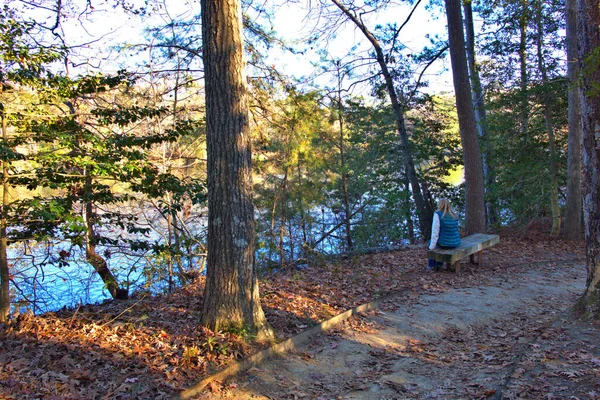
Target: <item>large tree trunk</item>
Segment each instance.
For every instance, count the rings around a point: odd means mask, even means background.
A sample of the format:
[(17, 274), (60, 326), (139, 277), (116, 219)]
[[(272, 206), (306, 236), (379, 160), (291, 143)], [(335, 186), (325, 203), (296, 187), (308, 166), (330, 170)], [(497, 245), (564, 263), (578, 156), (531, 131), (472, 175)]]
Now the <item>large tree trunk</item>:
[(580, 102), (579, 93), (577, 88), (579, 71), (577, 48), (577, 25), (576, 0), (566, 0), (566, 33), (567, 55), (567, 68), (569, 81), (568, 136), (568, 171), (564, 233), (565, 238), (573, 240), (581, 239), (582, 233), (581, 164), (581, 135)]
[[(463, 3), (465, 31), (466, 35), (466, 51), (472, 91), (474, 108), (479, 137), (483, 138), (487, 137), (487, 120), (486, 109), (483, 90), (479, 73), (479, 69), (476, 62), (474, 24), (473, 19), (472, 0), (465, 0)], [(494, 182), (494, 171), (491, 165), (487, 161), (486, 153), (482, 150), (482, 164), (484, 179), (484, 190), (488, 193)], [(488, 226), (495, 225), (498, 221), (497, 208), (488, 194), (485, 200), (486, 220)]]
[(580, 304), (584, 317), (600, 319), (600, 93), (597, 86), (600, 81), (600, 59), (598, 51), (600, 50), (600, 6), (597, 0), (578, 0), (578, 27), (580, 68), (582, 72), (580, 89), (583, 163), (584, 163), (583, 186), (585, 232), (587, 263), (587, 283), (586, 290)]
[(460, 0), (446, 0), (446, 9), (452, 70), (463, 153), (463, 159), (465, 170), (466, 202), (466, 213), (465, 230), (469, 233), (485, 232), (485, 217), (483, 171), (481, 155), (471, 94), (465, 49)]
[[(8, 188), (8, 169), (7, 160), (2, 160), (2, 177), (3, 187), (2, 206), (0, 218), (0, 322), (5, 322), (9, 319), (10, 307), (9, 276), (9, 268), (7, 254), (7, 209), (9, 205)], [(0, 109), (2, 136), (5, 146), (7, 143), (7, 129), (4, 110)], [(0, 107), (4, 107), (1, 103)]]
[(433, 211), (423, 198), (411, 151), (408, 133), (405, 123), (403, 106), (400, 102), (395, 88), (392, 76), (387, 65), (385, 56), (377, 38), (373, 35), (357, 16), (355, 15), (338, 0), (331, 0), (361, 31), (369, 41), (375, 51), (376, 59), (383, 75), (395, 118), (397, 134), (400, 136), (405, 168), (411, 188), (417, 211), (419, 222), (419, 227), (423, 238), (427, 239), (431, 234), (431, 228), (433, 217)]
[(208, 169), (208, 261), (202, 320), (203, 324), (213, 330), (241, 330), (248, 328), (262, 338), (272, 335), (260, 304), (258, 282), (254, 262), (254, 219), (248, 98), (242, 37), (242, 17), (240, 0), (201, 0), (202, 30), (206, 96), (206, 117)]
[[(543, 96), (544, 102), (544, 117), (549, 143), (551, 186), (550, 197), (552, 221), (551, 235), (558, 236), (560, 233), (561, 222), (560, 215), (560, 209), (558, 199), (558, 168), (554, 129), (554, 124), (551, 113), (550, 106), (551, 99), (546, 89)], [(543, 55), (543, 22), (542, 18), (543, 4), (539, 1), (535, 3), (535, 20), (537, 31), (537, 36), (536, 41), (538, 68), (542, 78), (542, 83), (546, 86), (550, 85)]]

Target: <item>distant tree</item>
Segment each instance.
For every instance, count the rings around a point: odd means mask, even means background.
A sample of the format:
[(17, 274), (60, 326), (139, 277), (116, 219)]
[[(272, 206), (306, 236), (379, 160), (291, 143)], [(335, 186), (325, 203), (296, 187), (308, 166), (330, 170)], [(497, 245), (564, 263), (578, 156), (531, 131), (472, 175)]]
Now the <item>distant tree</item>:
[(556, 1), (537, 1), (510, 0), (506, 1), (479, 2), (476, 9), (485, 22), (480, 36), (479, 47), (486, 57), (481, 59), (481, 75), (486, 87), (486, 102), (488, 136), (481, 142), (490, 166), (494, 168), (494, 181), (488, 183), (487, 191), (501, 208), (503, 222), (528, 223), (532, 220), (553, 215), (555, 233), (558, 229), (560, 197), (564, 181), (566, 158), (567, 84), (564, 78), (564, 41), (561, 36), (564, 28), (564, 4)]
[[(406, 175), (409, 181), (417, 212), (420, 230), (423, 237), (428, 237), (430, 234), (433, 211), (425, 199), (416, 169), (409, 139), (409, 133), (406, 126), (405, 115), (407, 99), (396, 88), (393, 75), (389, 65), (390, 61), (393, 57), (385, 54), (381, 42), (363, 21), (362, 16), (363, 11), (356, 5), (338, 0), (331, 0), (341, 11), (361, 32), (369, 42), (372, 47), (377, 65), (384, 81), (384, 90), (389, 98), (396, 124), (397, 134), (400, 140), (399, 147), (402, 153)], [(395, 31), (393, 42), (403, 27)]]
[(44, 46), (32, 39), (34, 28), (33, 24), (21, 21), (11, 8), (5, 5), (0, 13), (0, 112), (2, 141), (0, 143), (0, 153), (2, 184), (2, 201), (0, 215), (0, 322), (6, 321), (9, 317), (10, 307), (10, 290), (9, 285), (10, 277), (7, 253), (9, 241), (9, 230), (15, 223), (14, 201), (8, 192), (16, 185), (15, 180), (21, 175), (30, 171), (23, 171), (23, 166), (18, 170), (14, 165), (25, 157), (16, 148), (25, 142), (9, 132), (9, 125), (10, 113), (14, 111), (11, 107), (16, 105), (18, 101), (13, 94), (22, 86), (33, 86), (39, 88), (43, 86), (43, 79), (49, 72), (46, 68), (48, 64), (60, 59), (64, 49), (51, 45)]
[(463, 149), (463, 157), (465, 170), (466, 202), (466, 215), (465, 228), (468, 233), (485, 232), (485, 222), (484, 186), (481, 154), (471, 93), (465, 48), (460, 0), (445, 0), (448, 23), (448, 30), (453, 77), (461, 138)]
[[(141, 226), (139, 215), (130, 213), (120, 207), (135, 201), (142, 194), (154, 200), (176, 192), (180, 198), (198, 189), (196, 182), (188, 184), (169, 173), (161, 172), (148, 158), (149, 150), (156, 145), (175, 140), (182, 133), (194, 129), (185, 121), (180, 121), (174, 128), (155, 131), (145, 128), (147, 121), (169, 112), (163, 108), (128, 105), (129, 98), (126, 94), (132, 87), (133, 81), (129, 75), (122, 73), (114, 76), (94, 75), (73, 79), (57, 76), (47, 82), (45, 90), (40, 90), (35, 101), (43, 106), (36, 108), (36, 119), (19, 113), (12, 120), (13, 126), (25, 142), (34, 144), (37, 150), (26, 155), (31, 164), (31, 173), (15, 182), (33, 191), (43, 188), (52, 189), (49, 193), (15, 201), (16, 210), (31, 217), (20, 222), (23, 226), (12, 235), (24, 238), (58, 237), (83, 249), (86, 261), (93, 266), (113, 298), (127, 298), (127, 289), (121, 286), (107, 262), (111, 252), (106, 247), (117, 248), (127, 246), (133, 251), (158, 250), (160, 246), (143, 237), (149, 229)], [(200, 194), (191, 196), (195, 202)], [(106, 251), (98, 251), (101, 245)]]
[(333, 93), (332, 100), (336, 113), (338, 128), (338, 136), (337, 147), (339, 151), (339, 165), (341, 173), (341, 192), (344, 211), (345, 227), (345, 234), (347, 249), (351, 252), (354, 248), (351, 226), (351, 206), (349, 196), (349, 178), (347, 162), (348, 155), (346, 150), (347, 146), (345, 136), (345, 132), (344, 105), (342, 101), (342, 84), (344, 77), (344, 73), (339, 60), (335, 61), (335, 76), (337, 81), (337, 85)]
[(568, 115), (568, 169), (565, 212), (564, 237), (575, 240), (582, 238), (582, 209), (581, 186), (581, 137), (580, 100), (578, 88), (579, 67), (577, 49), (578, 40), (577, 35), (577, 0), (566, 0), (566, 35), (567, 57), (567, 71), (569, 80)]
[[(486, 109), (486, 105), (483, 88), (480, 76), (480, 66), (477, 62), (472, 4), (472, 0), (465, 0), (463, 2), (465, 33), (467, 59), (472, 90), (475, 115), (479, 136), (482, 141), (486, 140), (488, 136)], [(494, 168), (489, 162), (484, 148), (482, 148), (482, 161), (486, 195), (485, 202), (487, 225), (490, 226), (497, 224), (498, 220), (497, 211), (497, 205), (491, 195), (491, 187), (494, 181)]]
[(451, 175), (464, 165), (455, 96), (451, 95), (436, 95), (418, 105), (408, 113), (408, 119), (412, 125), (415, 154), (418, 164), (425, 165), (422, 169), (423, 180), (435, 196), (451, 198), (453, 203), (460, 209), (464, 209), (464, 185), (456, 186), (456, 182), (450, 182)]
[(587, 257), (587, 279), (585, 292), (579, 304), (584, 316), (595, 319), (600, 318), (600, 173), (600, 139), (598, 135), (598, 127), (600, 123), (600, 90), (598, 84), (600, 80), (600, 8), (596, 0), (578, 0), (578, 21), (579, 57), (582, 77), (580, 89), (581, 101), (581, 124), (582, 128), (584, 175), (583, 193), (584, 203), (586, 253)]
[[(9, 159), (6, 155), (2, 159), (2, 200), (0, 220), (0, 322), (4, 322), (8, 319), (10, 310), (10, 297), (9, 282), (10, 278), (7, 252), (8, 246), (7, 230), (8, 226), (8, 217), (7, 213), (10, 206), (9, 192)], [(3, 148), (8, 142), (8, 136), (6, 120), (6, 116), (4, 110), (4, 104), (0, 103), (0, 112)], [(3, 154), (9, 149), (5, 148)]]
[(527, 68), (528, 47), (527, 38), (528, 40), (527, 29), (530, 18), (530, 10), (528, 6), (529, 0), (516, 0), (515, 3), (517, 11), (519, 39), (518, 51), (519, 65), (520, 105), (519, 104), (520, 114), (519, 118), (521, 134), (527, 144), (529, 133), (529, 120), (530, 116), (529, 101), (529, 95), (528, 88), (530, 75)]
[(227, 0), (220, 2), (212, 0), (202, 0), (202, 33), (206, 94), (206, 121), (208, 164), (208, 261), (202, 320), (203, 324), (213, 330), (241, 330), (248, 329), (263, 337), (272, 335), (260, 304), (259, 291), (254, 259), (255, 242), (250, 133), (249, 128), (248, 93), (246, 80), (242, 38), (242, 18), (240, 0)]
[(254, 165), (254, 171), (262, 177), (255, 185), (256, 193), (255, 203), (260, 212), (257, 221), (259, 237), (260, 258), (270, 264), (286, 265), (307, 257), (317, 233), (316, 223), (317, 219), (316, 210), (327, 204), (327, 197), (331, 190), (328, 176), (337, 183), (333, 171), (335, 164), (332, 160), (332, 154), (328, 139), (332, 128), (328, 118), (328, 110), (321, 102), (322, 94), (316, 91), (301, 92), (290, 84), (284, 90), (285, 96), (277, 96), (270, 92), (263, 93), (258, 101), (256, 90), (254, 94), (255, 100), (252, 112), (257, 122), (255, 144), (256, 152)]
[[(395, 127), (395, 118), (386, 102), (374, 106), (364, 99), (349, 99), (345, 106), (345, 119), (348, 132), (348, 148), (352, 198), (366, 192), (373, 206), (368, 206), (355, 217), (352, 224), (353, 236), (357, 248), (380, 246), (415, 239), (413, 229), (414, 205), (410, 197), (410, 186), (407, 182), (402, 159), (398, 155), (399, 150), (395, 145), (397, 138)], [(454, 98), (434, 96), (428, 100), (416, 105), (406, 116), (411, 131), (412, 147), (416, 163), (420, 165), (420, 177), (422, 185), (427, 187), (432, 196), (451, 197), (462, 209), (464, 194), (460, 188), (449, 184), (448, 176), (462, 164), (462, 158)]]
[(548, 139), (549, 164), (550, 168), (551, 186), (550, 200), (551, 206), (552, 223), (551, 234), (555, 236), (560, 235), (561, 222), (559, 200), (559, 179), (557, 147), (556, 145), (555, 122), (552, 114), (551, 105), (551, 101), (552, 91), (545, 89), (550, 86), (549, 81), (548, 70), (545, 51), (546, 47), (544, 43), (545, 31), (546, 24), (544, 22), (546, 11), (543, 2), (538, 0), (532, 4), (536, 34), (536, 51), (538, 71), (540, 78), (540, 82), (543, 87), (541, 95), (544, 113), (544, 124)]

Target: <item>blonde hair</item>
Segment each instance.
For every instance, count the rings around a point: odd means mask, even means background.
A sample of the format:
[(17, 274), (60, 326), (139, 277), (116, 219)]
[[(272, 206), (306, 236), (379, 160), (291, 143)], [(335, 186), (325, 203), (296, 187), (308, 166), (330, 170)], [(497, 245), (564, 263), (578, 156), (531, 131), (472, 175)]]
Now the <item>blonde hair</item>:
[(447, 198), (440, 198), (437, 203), (438, 212), (439, 211), (443, 211), (443, 213), (442, 217), (447, 214), (449, 214), (452, 218), (456, 219), (457, 218), (455, 214), (452, 209), (450, 202)]

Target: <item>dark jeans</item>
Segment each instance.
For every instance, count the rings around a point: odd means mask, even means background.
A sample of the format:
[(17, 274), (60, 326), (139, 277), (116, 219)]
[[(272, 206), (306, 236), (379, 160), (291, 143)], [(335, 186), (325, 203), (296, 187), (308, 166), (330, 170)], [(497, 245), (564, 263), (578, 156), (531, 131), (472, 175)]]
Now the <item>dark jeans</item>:
[(440, 262), (433, 259), (428, 259), (428, 269), (438, 269), (442, 267), (443, 266), (443, 262)]
[[(428, 259), (428, 269), (441, 269), (443, 266), (443, 262), (437, 261), (433, 259)], [(448, 249), (453, 248), (455, 247), (437, 246), (443, 249)]]

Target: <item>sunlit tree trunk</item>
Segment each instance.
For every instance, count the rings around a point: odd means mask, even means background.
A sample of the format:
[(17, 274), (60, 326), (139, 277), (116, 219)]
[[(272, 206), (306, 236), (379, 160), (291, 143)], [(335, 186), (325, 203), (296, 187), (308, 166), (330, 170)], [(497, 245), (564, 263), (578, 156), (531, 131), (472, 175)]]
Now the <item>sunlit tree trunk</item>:
[(583, 189), (587, 272), (587, 283), (585, 292), (579, 304), (584, 316), (596, 319), (600, 318), (600, 93), (597, 86), (600, 81), (600, 6), (597, 0), (578, 0), (578, 28), (580, 68), (582, 73), (580, 90), (583, 164)]
[[(280, 261), (281, 267), (285, 267), (286, 263), (285, 250), (285, 238), (287, 218), (288, 194), (288, 168), (286, 165), (281, 187), (282, 192), (281, 195), (280, 209), (279, 236), (279, 245)], [(290, 247), (291, 245), (291, 237), (290, 239)]]
[[(2, 160), (2, 181), (3, 185), (2, 208), (0, 218), (0, 322), (5, 322), (9, 319), (10, 307), (9, 276), (9, 269), (7, 253), (7, 209), (9, 205), (8, 189), (9, 187), (8, 180), (9, 178), (7, 160)], [(3, 104), (0, 103), (0, 112), (2, 135), (4, 145), (6, 145), (8, 138), (7, 129)]]
[[(558, 236), (560, 232), (561, 221), (560, 216), (560, 209), (558, 201), (558, 173), (557, 156), (554, 129), (554, 125), (549, 105), (551, 100), (546, 90), (543, 97), (544, 99), (544, 113), (545, 125), (548, 137), (549, 145), (551, 184), (551, 190), (550, 195), (552, 219), (552, 224), (551, 235)], [(549, 82), (543, 54), (543, 23), (542, 19), (543, 5), (539, 0), (535, 4), (535, 21), (537, 29), (537, 36), (536, 41), (538, 66), (542, 79), (543, 86), (548, 86)]]
[[(306, 218), (306, 212), (304, 208), (304, 204), (302, 201), (300, 204), (300, 212), (302, 227), (303, 243), (302, 248), (304, 253), (306, 253), (306, 248), (310, 247), (310, 243), (312, 240), (311, 233), (312, 229), (308, 226)], [(302, 174), (301, 161), (304, 158), (299, 155), (297, 163), (297, 171), (298, 181), (301, 188), (303, 184), (303, 178)], [(307, 256), (307, 254), (304, 254), (305, 259)]]
[(248, 96), (243, 53), (241, 0), (201, 0), (203, 56), (205, 74), (208, 189), (208, 260), (202, 323), (212, 330), (238, 330), (247, 329), (257, 333), (258, 339), (273, 335), (260, 305), (258, 281), (254, 263), (255, 239)]
[(566, 197), (564, 232), (564, 237), (573, 240), (582, 239), (582, 224), (581, 171), (581, 138), (580, 99), (577, 87), (578, 83), (579, 69), (577, 49), (577, 0), (566, 0), (566, 34), (567, 56), (567, 68), (569, 81), (568, 138), (568, 173)]
[[(476, 60), (474, 26), (473, 20), (472, 1), (466, 0), (463, 3), (466, 46), (466, 51), (470, 78), (472, 89), (474, 108), (479, 137), (483, 138), (487, 137), (487, 121), (486, 108), (483, 90)], [(487, 195), (494, 182), (494, 172), (492, 167), (487, 161), (486, 153), (482, 151), (482, 164), (486, 193)], [(485, 200), (486, 219), (488, 227), (498, 223), (497, 208), (488, 194)]]
[[(411, 209), (410, 202), (408, 202), (406, 206), (406, 212), (405, 216), (407, 225), (408, 235), (409, 242), (412, 244), (416, 243), (416, 239), (414, 230), (414, 226)], [(410, 191), (410, 187), (408, 179), (404, 173), (404, 184), (406, 192)]]
[[(167, 242), (169, 249), (174, 249), (174, 244), (173, 238), (174, 228), (173, 224), (174, 222), (174, 216), (172, 210), (173, 204), (173, 200), (169, 193), (167, 193), (166, 198), (166, 202), (168, 206), (168, 210), (166, 215), (167, 229)], [(172, 292), (174, 283), (173, 278), (173, 255), (170, 250), (166, 255), (167, 269), (168, 289), (168, 293)]]
[(420, 231), (424, 238), (428, 238), (431, 233), (431, 227), (433, 216), (433, 209), (427, 204), (422, 195), (420, 184), (415, 167), (405, 122), (403, 106), (400, 102), (394, 84), (393, 79), (388, 67), (384, 53), (378, 40), (368, 29), (356, 15), (355, 15), (338, 0), (331, 0), (357, 27), (362, 32), (373, 47), (376, 59), (382, 73), (390, 100), (395, 119), (397, 133), (400, 138), (406, 172), (411, 186), (412, 194), (417, 210)]
[(467, 233), (485, 232), (484, 184), (483, 179), (482, 161), (471, 94), (465, 49), (460, 0), (446, 0), (446, 9), (451, 60), (459, 125), (463, 150), (463, 159), (465, 171), (466, 211), (465, 229)]
[(296, 258), (295, 250), (294, 229), (294, 221), (291, 220), (293, 219), (288, 219), (287, 222), (288, 225), (287, 230), (288, 237), (289, 243), (289, 250), (290, 254), (289, 259), (291, 260), (295, 260)]

